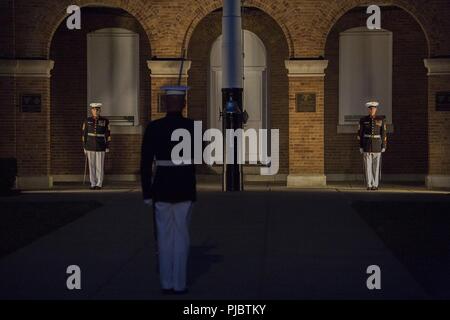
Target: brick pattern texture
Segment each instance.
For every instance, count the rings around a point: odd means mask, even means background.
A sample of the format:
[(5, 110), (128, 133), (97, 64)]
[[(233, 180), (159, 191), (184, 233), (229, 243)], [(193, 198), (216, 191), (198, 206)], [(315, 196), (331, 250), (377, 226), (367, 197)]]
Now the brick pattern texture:
[[(184, 47), (188, 48), (188, 58), (192, 60), (192, 68), (184, 82), (192, 86), (187, 113), (195, 119), (207, 121), (207, 67), (211, 45), (220, 33), (220, 16), (221, 0), (183, 0), (161, 1), (126, 0), (102, 0), (94, 2), (105, 6), (92, 8), (93, 0), (1, 0), (0, 8), (0, 59), (54, 59), (55, 63), (52, 79), (0, 77), (0, 144), (0, 157), (13, 156), (19, 158), (19, 173), (23, 175), (82, 174), (84, 164), (80, 138), (80, 125), (86, 114), (86, 33), (100, 28), (111, 27), (124, 27), (139, 33), (141, 54), (140, 75), (140, 121), (143, 126), (151, 118), (155, 119), (162, 116), (157, 110), (157, 94), (161, 85), (175, 83), (176, 79), (150, 78), (146, 62), (153, 57), (162, 59), (179, 57)], [(281, 129), (281, 173), (301, 174), (359, 173), (361, 169), (354, 135), (337, 135), (338, 95), (338, 33), (348, 28), (364, 25), (366, 14), (355, 8), (368, 3), (364, 0), (246, 0), (244, 14), (244, 27), (257, 34), (266, 46), (268, 55), (271, 128)], [(427, 78), (422, 58), (450, 57), (450, 19), (450, 6), (447, 0), (386, 0), (381, 3), (397, 7), (382, 7), (382, 26), (394, 32), (394, 119), (395, 132), (390, 136), (389, 151), (384, 161), (385, 173), (410, 174), (450, 174), (449, 156), (450, 150), (448, 112), (435, 112), (435, 92), (450, 91), (449, 76), (435, 76)], [(129, 135), (114, 135), (111, 151), (107, 161), (107, 174), (137, 174), (141, 134)], [(322, 56), (331, 61), (325, 78), (288, 78), (283, 60), (290, 58), (314, 59)], [(37, 93), (43, 96), (42, 112), (38, 114), (22, 114), (17, 105), (22, 93)], [(316, 92), (318, 100), (317, 111), (313, 113), (295, 113), (295, 95), (300, 92)], [(65, 27), (66, 8), (73, 3), (82, 6), (82, 31), (68, 31)]]

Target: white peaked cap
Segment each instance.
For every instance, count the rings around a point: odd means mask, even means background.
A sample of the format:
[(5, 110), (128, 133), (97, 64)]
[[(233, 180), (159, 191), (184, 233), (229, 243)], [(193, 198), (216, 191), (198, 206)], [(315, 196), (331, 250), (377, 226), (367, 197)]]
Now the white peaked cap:
[(101, 108), (102, 107), (102, 103), (91, 103), (90, 106), (92, 108)]
[(369, 102), (367, 102), (366, 105), (368, 108), (374, 107), (378, 107), (379, 106), (379, 102), (373, 101)]

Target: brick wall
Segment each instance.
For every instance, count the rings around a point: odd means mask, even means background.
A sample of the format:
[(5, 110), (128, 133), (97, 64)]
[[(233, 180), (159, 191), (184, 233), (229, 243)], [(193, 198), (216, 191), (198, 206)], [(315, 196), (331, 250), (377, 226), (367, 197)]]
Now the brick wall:
[[(324, 175), (324, 86), (324, 82), (323, 78), (317, 77), (296, 77), (290, 78), (289, 85), (289, 145), (289, 173), (296, 175), (306, 175), (310, 174), (319, 175)], [(316, 93), (316, 112), (296, 112), (296, 93)]]
[[(271, 128), (280, 130), (280, 173), (287, 173), (289, 161), (288, 143), (289, 139), (288, 122), (288, 84), (287, 71), (283, 63), (289, 56), (288, 47), (285, 36), (280, 28), (272, 18), (260, 10), (253, 8), (246, 8), (243, 17), (243, 28), (256, 34), (263, 41), (267, 54), (267, 63), (269, 75), (268, 80), (268, 106)], [(189, 95), (189, 116), (194, 119), (203, 121), (205, 129), (209, 121), (207, 107), (209, 60), (210, 62), (210, 51), (213, 43), (221, 34), (221, 26), (222, 10), (211, 13), (198, 24), (191, 38), (188, 49), (188, 57), (192, 62), (188, 82), (191, 89)]]
[[(15, 147), (16, 143), (15, 138), (15, 115), (16, 111), (14, 95), (15, 86), (13, 77), (0, 77), (0, 132), (3, 132), (0, 136), (0, 157), (15, 157)], [(0, 2), (0, 59), (11, 58), (14, 56), (13, 25), (13, 11), (12, 0), (5, 0)]]
[[(87, 33), (103, 28), (122, 27), (140, 34), (140, 66), (140, 91), (139, 102), (140, 124), (145, 126), (150, 116), (150, 78), (147, 63), (151, 56), (147, 36), (136, 20), (124, 11), (115, 9), (100, 8), (84, 8), (82, 16), (82, 30), (70, 31), (63, 24), (55, 33), (51, 49), (51, 57), (55, 62), (52, 78), (51, 94), (52, 98), (51, 115), (51, 139), (52, 167), (51, 171), (53, 175), (66, 174), (82, 174), (84, 169), (84, 155), (82, 151), (81, 136), (81, 123), (86, 116), (87, 96)], [(112, 138), (111, 148), (106, 160), (106, 174), (134, 174), (138, 172), (139, 167), (141, 135), (132, 135), (114, 134)]]
[[(413, 17), (401, 9), (393, 7), (389, 8), (384, 7), (382, 18), (382, 27), (393, 32), (393, 117), (394, 133), (389, 134), (388, 150), (383, 159), (383, 172), (391, 174), (423, 174), (427, 172), (428, 151), (427, 72), (423, 61), (427, 56), (427, 42), (422, 30)], [(337, 134), (337, 127), (339, 118), (339, 33), (354, 27), (365, 26), (365, 14), (360, 8), (349, 12), (340, 19), (331, 31), (328, 37), (325, 58), (329, 60), (329, 65), (326, 71), (325, 90), (325, 169), (327, 174), (350, 174), (362, 172), (362, 163), (356, 134)], [(361, 106), (362, 112), (366, 113), (365, 106)]]
[(40, 78), (17, 78), (16, 83), (16, 98), (19, 102), (21, 94), (40, 94), (42, 101), (41, 112), (37, 113), (27, 113), (17, 112), (16, 117), (16, 152), (18, 163), (18, 176), (48, 176), (50, 169), (50, 109), (50, 99), (49, 94), (50, 80), (41, 76)]
[[(172, 83), (173, 79), (161, 79), (150, 84), (146, 62), (150, 57), (150, 43), (153, 54), (161, 58), (179, 57), (183, 44), (189, 43), (189, 59), (194, 60), (189, 76), (189, 83), (193, 88), (189, 97), (189, 116), (206, 121), (207, 63), (211, 43), (220, 33), (220, 13), (210, 13), (221, 6), (221, 1), (214, 0), (196, 1), (174, 0), (169, 3), (165, 1), (101, 0), (102, 4), (120, 7), (131, 14), (107, 8), (96, 9), (84, 7), (82, 11), (83, 30), (70, 32), (63, 28), (56, 29), (63, 20), (66, 7), (72, 2), (59, 0), (16, 0), (16, 47), (13, 46), (11, 27), (13, 0), (1, 0), (0, 5), (0, 58), (28, 59), (33, 58), (54, 59), (56, 63), (51, 82), (47, 85), (40, 79), (23, 79), (19, 81), (17, 94), (38, 90), (48, 100), (41, 115), (17, 115), (17, 125), (32, 125), (37, 131), (15, 133), (15, 110), (12, 78), (0, 77), (1, 156), (15, 155), (18, 144), (17, 156), (22, 157), (23, 171), (31, 174), (48, 170), (47, 162), (52, 164), (52, 174), (81, 174), (84, 166), (79, 135), (81, 122), (85, 115), (86, 95), (86, 64), (85, 49), (87, 32), (101, 27), (127, 27), (140, 33), (141, 42), (141, 121), (145, 122), (157, 105), (155, 93), (161, 84)], [(286, 0), (247, 0), (246, 5), (261, 9), (245, 11), (244, 27), (256, 33), (263, 41), (268, 51), (270, 74), (269, 86), (272, 127), (281, 129), (281, 170), (286, 172), (289, 163), (291, 173), (360, 173), (361, 167), (354, 135), (336, 135), (338, 100), (338, 74), (337, 37), (339, 32), (365, 23), (366, 13), (345, 12), (367, 2), (363, 0), (334, 1)], [(394, 104), (393, 108), (395, 132), (391, 136), (384, 164), (385, 173), (426, 173), (429, 165), (431, 173), (449, 174), (450, 170), (448, 160), (450, 142), (439, 136), (448, 134), (447, 113), (434, 113), (434, 92), (439, 88), (448, 90), (446, 77), (433, 77), (428, 89), (423, 57), (449, 56), (450, 8), (448, 1), (438, 0), (423, 1), (389, 0), (382, 3), (400, 5), (414, 16), (407, 15), (406, 11), (383, 8), (382, 22), (384, 27), (394, 31)], [(139, 135), (117, 136), (113, 137), (112, 151), (107, 162), (107, 173), (135, 173), (138, 167)], [(323, 89), (323, 81), (316, 78), (293, 79), (288, 82), (283, 63), (286, 58), (315, 58), (325, 54), (330, 61)], [(296, 91), (307, 92), (311, 90), (319, 92), (319, 112), (315, 114), (298, 114), (293, 111)], [(44, 135), (50, 126), (52, 142), (47, 145)], [(45, 160), (49, 156), (47, 150), (51, 144), (52, 162)], [(90, 0), (76, 0), (79, 5), (87, 5)], [(155, 118), (162, 116), (153, 111)], [(37, 164), (35, 170), (30, 162)], [(427, 39), (430, 49), (427, 53)], [(415, 138), (412, 144), (411, 133)]]
[(435, 110), (436, 102), (435, 98), (437, 92), (443, 91), (450, 92), (450, 76), (430, 76), (429, 81), (429, 107), (428, 112), (430, 124), (429, 129), (429, 143), (430, 147), (429, 156), (429, 175), (449, 175), (450, 171), (450, 112), (441, 112)]
[(12, 58), (14, 55), (14, 31), (13, 16), (14, 18), (13, 1), (11, 0), (2, 0), (0, 3), (0, 49), (0, 59), (5, 58)]
[(0, 132), (3, 132), (0, 136), (0, 157), (16, 157), (16, 152), (15, 120), (16, 116), (15, 114), (17, 110), (15, 105), (16, 103), (14, 94), (15, 86), (13, 77), (0, 77), (0, 100), (1, 104), (0, 111)]

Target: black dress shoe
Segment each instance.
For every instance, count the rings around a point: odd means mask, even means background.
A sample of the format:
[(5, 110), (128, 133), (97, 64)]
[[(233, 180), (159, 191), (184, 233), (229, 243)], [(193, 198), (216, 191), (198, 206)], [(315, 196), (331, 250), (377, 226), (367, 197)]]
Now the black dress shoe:
[(97, 190), (101, 190), (102, 188), (103, 187), (96, 186), (95, 189)]
[(377, 187), (373, 187), (372, 190), (377, 191), (378, 191), (379, 188)]
[(164, 295), (170, 295), (174, 294), (174, 290), (172, 289), (161, 289), (161, 293)]
[(186, 289), (182, 290), (173, 290), (173, 293), (176, 295), (184, 295), (188, 293), (189, 291), (187, 287)]
[(373, 190), (371, 187), (367, 187), (367, 189), (368, 191)]
[(95, 186), (92, 186), (88, 189), (93, 190), (97, 189), (96, 188)]

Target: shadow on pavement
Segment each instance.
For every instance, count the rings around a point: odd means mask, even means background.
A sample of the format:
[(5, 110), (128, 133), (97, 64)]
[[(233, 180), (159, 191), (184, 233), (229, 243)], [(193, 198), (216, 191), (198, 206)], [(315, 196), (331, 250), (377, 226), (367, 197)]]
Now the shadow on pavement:
[(198, 278), (204, 275), (207, 275), (213, 264), (219, 263), (223, 261), (223, 256), (216, 254), (209, 253), (218, 247), (215, 245), (207, 244), (211, 241), (206, 241), (200, 246), (192, 246), (190, 249), (190, 253), (188, 265), (188, 286), (194, 285)]
[(94, 201), (55, 201), (50, 202), (5, 202), (1, 204), (0, 245), (0, 259), (9, 254), (58, 229), (78, 219), (93, 210), (101, 206), (100, 202)]
[(450, 239), (450, 202), (432, 202), (426, 201), (393, 202), (357, 201), (352, 203), (353, 207), (382, 240), (391, 251), (405, 266), (426, 291), (429, 294), (437, 298), (449, 296), (450, 290)]

